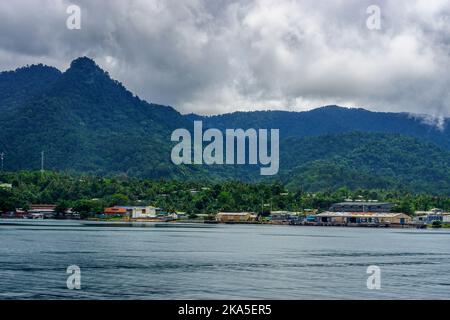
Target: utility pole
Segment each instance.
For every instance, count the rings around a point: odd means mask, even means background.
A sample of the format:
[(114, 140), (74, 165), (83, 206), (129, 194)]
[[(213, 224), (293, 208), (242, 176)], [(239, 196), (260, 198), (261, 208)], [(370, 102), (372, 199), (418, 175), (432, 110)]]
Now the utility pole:
[(41, 175), (45, 174), (44, 173), (44, 151), (41, 151)]
[(4, 152), (2, 152), (1, 154), (0, 152), (1, 166), (1, 170), (3, 173), (4, 169)]

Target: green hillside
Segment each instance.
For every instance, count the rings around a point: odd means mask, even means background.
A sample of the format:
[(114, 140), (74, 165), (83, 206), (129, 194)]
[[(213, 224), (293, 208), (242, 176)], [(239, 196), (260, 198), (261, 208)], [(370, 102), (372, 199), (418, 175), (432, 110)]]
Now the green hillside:
[(291, 138), (286, 140), (285, 145), (290, 147), (281, 153), (282, 166), (282, 179), (290, 187), (300, 186), (307, 190), (313, 190), (335, 189), (345, 186), (352, 189), (365, 188), (403, 189), (418, 192), (432, 192), (450, 194), (450, 153), (431, 143), (424, 142), (417, 139), (405, 136), (392, 134), (354, 132), (350, 133), (298, 139)]
[[(113, 79), (89, 58), (78, 58), (72, 62), (70, 68), (64, 72), (42, 65), (25, 67), (12, 71), (0, 73), (0, 152), (5, 152), (5, 170), (10, 171), (40, 169), (40, 152), (45, 151), (45, 169), (51, 170), (93, 174), (105, 176), (122, 176), (157, 179), (161, 178), (203, 181), (237, 180), (246, 181), (281, 181), (291, 189), (314, 191), (341, 188), (391, 188), (430, 193), (450, 194), (450, 177), (449, 132), (447, 128), (440, 129), (425, 124), (405, 114), (376, 113), (365, 110), (328, 107), (305, 112), (258, 112), (240, 113), (211, 117), (181, 114), (171, 107), (147, 103), (131, 93), (119, 82)], [(195, 119), (204, 121), (204, 127), (231, 128), (280, 128), (280, 171), (278, 175), (264, 178), (259, 175), (259, 166), (176, 166), (171, 163), (170, 156), (172, 145), (170, 134), (177, 128), (191, 129)]]

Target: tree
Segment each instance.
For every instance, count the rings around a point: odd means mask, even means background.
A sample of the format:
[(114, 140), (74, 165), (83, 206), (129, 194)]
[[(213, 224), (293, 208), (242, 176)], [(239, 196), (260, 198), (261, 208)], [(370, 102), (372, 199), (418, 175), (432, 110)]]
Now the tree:
[(393, 212), (404, 213), (410, 215), (414, 214), (414, 210), (413, 205), (411, 199), (403, 199), (393, 207), (391, 211)]
[(67, 211), (69, 208), (69, 202), (64, 200), (62, 200), (58, 202), (55, 209), (55, 212), (59, 214), (65, 215)]
[(113, 196), (112, 194), (109, 204), (111, 206), (122, 205), (126, 205), (130, 200), (128, 196), (123, 194), (114, 194)]
[(440, 220), (436, 220), (432, 222), (432, 228), (441, 228), (442, 226), (442, 222)]
[(14, 203), (12, 191), (1, 188), (0, 189), (0, 212), (4, 212), (13, 211), (15, 210), (15, 203)]

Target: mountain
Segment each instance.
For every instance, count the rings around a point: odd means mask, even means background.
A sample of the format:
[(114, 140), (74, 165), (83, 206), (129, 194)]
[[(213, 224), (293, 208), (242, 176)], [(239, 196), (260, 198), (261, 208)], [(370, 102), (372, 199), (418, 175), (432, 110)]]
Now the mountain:
[(200, 116), (192, 114), (187, 116), (192, 120), (200, 120), (204, 122), (204, 126), (222, 129), (227, 128), (275, 128), (280, 129), (280, 136), (285, 138), (294, 137), (304, 137), (357, 131), (402, 134), (433, 142), (445, 148), (450, 150), (450, 119), (444, 118), (441, 125), (430, 125), (429, 117), (404, 113), (373, 112), (360, 108), (347, 108), (336, 106), (327, 106), (303, 112), (271, 111), (237, 112), (213, 116)]
[[(102, 175), (121, 175), (151, 178), (205, 179), (210, 180), (235, 179), (248, 181), (267, 180), (280, 180), (291, 188), (315, 191), (346, 186), (353, 188), (400, 188), (417, 192), (443, 193), (450, 194), (450, 142), (449, 119), (444, 119), (442, 127), (430, 126), (420, 118), (403, 113), (385, 113), (331, 106), (303, 112), (264, 111), (252, 112), (238, 112), (216, 116), (182, 115), (171, 107), (149, 103), (132, 94), (119, 82), (114, 80), (91, 59), (84, 57), (74, 60), (66, 71), (62, 72), (52, 67), (35, 65), (0, 73), (0, 152), (5, 152), (5, 170), (40, 169), (40, 151), (45, 151), (45, 169), (92, 173)], [(170, 155), (173, 144), (170, 140), (171, 132), (178, 128), (192, 129), (194, 120), (202, 120), (205, 128), (280, 128), (280, 175), (263, 178), (259, 175), (259, 166), (204, 166), (192, 165), (176, 166), (171, 163)]]
[(112, 79), (89, 58), (80, 58), (73, 61), (69, 69), (63, 73), (57, 72), (51, 67), (34, 66), (0, 74), (1, 111), (0, 120), (3, 129), (0, 138), (0, 147), (7, 155), (6, 168), (10, 170), (29, 168), (39, 168), (41, 150), (46, 151), (46, 168), (53, 169), (93, 172), (101, 174), (114, 173), (124, 173), (128, 175), (143, 175), (149, 177), (169, 176), (182, 169), (170, 165), (170, 145), (166, 139), (174, 129), (189, 125), (187, 120), (171, 107), (150, 104), (140, 99), (124, 88), (122, 84)]
[(281, 180), (288, 186), (292, 188), (300, 187), (308, 191), (335, 190), (341, 187), (347, 187), (351, 189), (394, 189), (421, 192), (450, 194), (450, 153), (434, 144), (403, 135), (395, 134), (357, 132), (338, 134), (331, 134), (314, 137), (296, 138), (288, 138), (285, 142), (280, 157), (281, 161), (280, 170)]
[(9, 71), (0, 73), (0, 115), (21, 107), (26, 102), (45, 91), (61, 76), (61, 72), (55, 68), (46, 66), (39, 64), (20, 68), (14, 71)]

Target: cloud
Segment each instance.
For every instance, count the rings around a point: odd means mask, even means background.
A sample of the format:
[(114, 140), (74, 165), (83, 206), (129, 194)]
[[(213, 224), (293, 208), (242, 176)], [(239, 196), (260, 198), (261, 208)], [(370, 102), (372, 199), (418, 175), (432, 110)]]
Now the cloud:
[[(92, 57), (115, 78), (124, 83), (129, 89), (148, 101), (172, 105), (182, 112), (212, 114), (242, 110), (268, 109), (303, 110), (328, 104), (364, 107), (373, 110), (430, 114), (437, 117), (450, 116), (449, 76), (447, 70), (450, 63), (450, 3), (446, 0), (377, 1), (355, 0), (340, 1), (310, 0), (259, 0), (227, 1), (189, 0), (79, 1), (47, 0), (27, 1), (0, 2), (0, 68), (4, 70), (27, 64), (42, 62), (65, 69), (73, 58), (83, 55)], [(65, 23), (67, 6), (73, 3), (79, 5), (82, 13), (82, 30), (67, 30)], [(367, 7), (373, 4), (380, 6), (382, 18), (380, 30), (370, 30), (366, 27)]]

